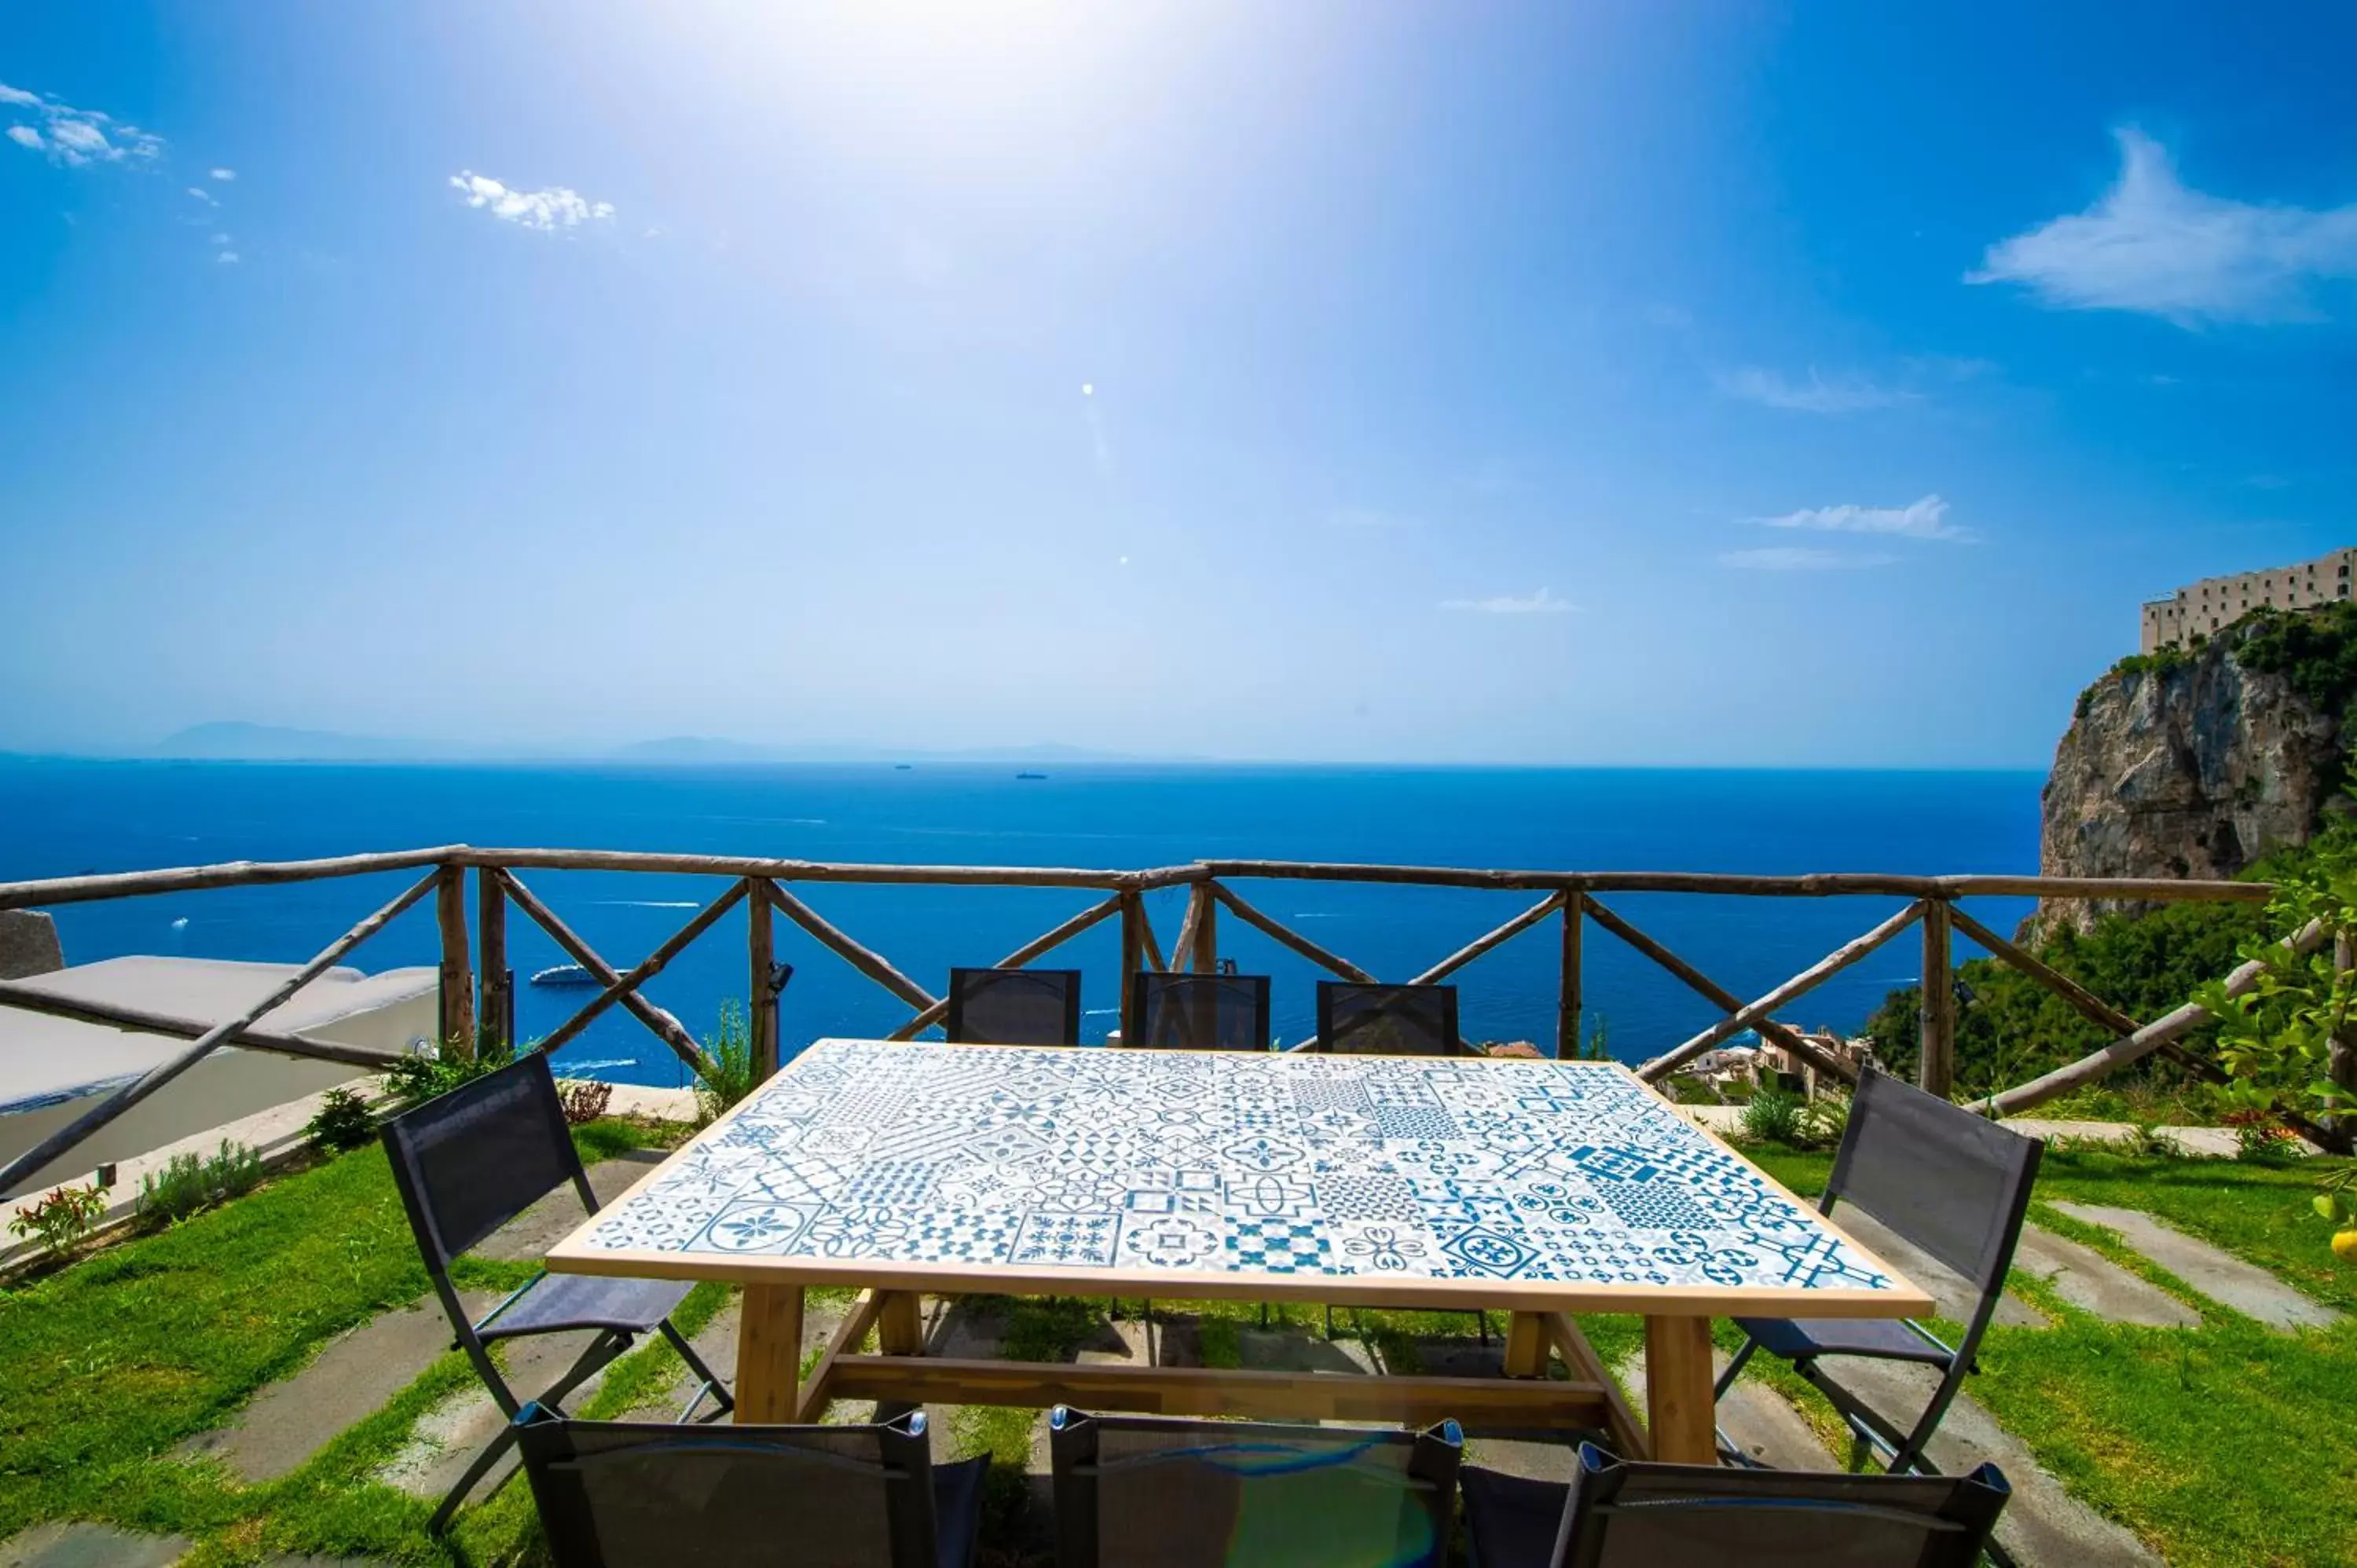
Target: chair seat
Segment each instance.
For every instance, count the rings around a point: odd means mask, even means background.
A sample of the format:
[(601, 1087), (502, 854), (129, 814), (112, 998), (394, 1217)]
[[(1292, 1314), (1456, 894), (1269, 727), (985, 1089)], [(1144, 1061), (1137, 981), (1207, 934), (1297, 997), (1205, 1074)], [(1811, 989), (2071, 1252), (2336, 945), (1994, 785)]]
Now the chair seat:
[(1569, 1495), (1569, 1486), (1511, 1475), (1469, 1465), (1458, 1472), (1474, 1568), (1544, 1568), (1550, 1563)]
[(1951, 1363), (1951, 1356), (1928, 1341), (1902, 1321), (1889, 1319), (1738, 1319), (1737, 1324), (1769, 1353), (1787, 1361), (1801, 1361), (1822, 1356), (1848, 1356), (1922, 1363), (1945, 1369)]
[(951, 1464), (935, 1464), (931, 1472), (935, 1505), (938, 1568), (968, 1568), (974, 1560), (981, 1521), (984, 1485), (990, 1461), (987, 1454)]
[(485, 1342), (500, 1338), (580, 1328), (602, 1328), (640, 1333), (651, 1331), (679, 1305), (693, 1286), (684, 1282), (551, 1273), (541, 1278), (479, 1331)]

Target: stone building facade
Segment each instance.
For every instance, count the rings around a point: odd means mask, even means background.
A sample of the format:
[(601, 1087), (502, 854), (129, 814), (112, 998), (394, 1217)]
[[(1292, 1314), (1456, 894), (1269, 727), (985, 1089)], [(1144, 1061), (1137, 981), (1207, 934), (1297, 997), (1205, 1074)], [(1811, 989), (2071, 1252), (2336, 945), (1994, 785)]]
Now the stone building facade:
[(2357, 548), (2343, 548), (2307, 563), (2203, 580), (2142, 605), (2140, 651), (2148, 655), (2166, 648), (2184, 649), (2231, 624), (2255, 607), (2306, 608), (2352, 597), (2352, 571), (2357, 571)]

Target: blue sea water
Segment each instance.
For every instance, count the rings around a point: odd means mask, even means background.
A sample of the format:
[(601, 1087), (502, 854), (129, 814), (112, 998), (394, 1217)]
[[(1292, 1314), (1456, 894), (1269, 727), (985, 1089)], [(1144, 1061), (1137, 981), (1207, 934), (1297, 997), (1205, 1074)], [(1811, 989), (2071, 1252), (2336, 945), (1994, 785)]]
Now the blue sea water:
[[(1014, 765), (669, 768), (405, 767), (0, 760), (0, 881), (246, 859), (276, 860), (457, 843), (734, 854), (841, 861), (1142, 867), (1204, 858), (1274, 858), (1539, 869), (2020, 874), (2037, 870), (2039, 775), (2028, 773), (1052, 766), (1046, 779), (1017, 780)], [(137, 952), (303, 961), (414, 877), (397, 875), (62, 906), (54, 910), (70, 962)], [(797, 890), (833, 921), (935, 991), (952, 963), (990, 963), (1100, 897), (1084, 891), (813, 885)], [(1898, 908), (1898, 900), (1630, 895), (1610, 900), (1619, 911), (1739, 995), (1759, 995)], [(1384, 978), (1406, 978), (1526, 906), (1532, 894), (1314, 883), (1239, 884), (1256, 906)], [(630, 968), (724, 887), (717, 878), (545, 872), (525, 880), (608, 960)], [(1713, 1020), (1710, 1005), (1592, 925), (1585, 963), (1588, 1026), (1605, 1022), (1614, 1054), (1631, 1061), (1659, 1052)], [(1460, 971), (1462, 1025), (1473, 1037), (1553, 1039), (1559, 950), (1548, 922)], [(781, 1004), (788, 1048), (830, 1035), (879, 1035), (906, 1019), (902, 1005), (781, 918), (778, 947), (797, 971)], [(743, 915), (733, 911), (647, 988), (701, 1035), (747, 983)], [(559, 1068), (629, 1082), (676, 1084), (682, 1073), (666, 1047), (617, 1008), (559, 1054)], [(1791, 1022), (1855, 1027), (1889, 987), (1916, 977), (1921, 950), (1903, 937), (1812, 994), (1786, 1015)], [(1231, 917), (1221, 923), (1222, 952), (1274, 979), (1275, 1030), (1288, 1040), (1311, 1033), (1317, 970)], [(1084, 970), (1085, 1035), (1097, 1039), (1115, 1025), (1116, 922), (1105, 922), (1051, 961)], [(354, 958), (367, 969), (435, 962), (438, 949), (429, 902), (404, 914)], [(519, 986), (519, 1032), (549, 1031), (589, 993)], [(509, 927), (518, 980), (565, 957), (519, 913)], [(1148, 897), (1159, 940), (1176, 937), (1186, 895), (1178, 889)], [(1975, 908), (1986, 923), (2008, 929), (2029, 903), (1990, 899)]]

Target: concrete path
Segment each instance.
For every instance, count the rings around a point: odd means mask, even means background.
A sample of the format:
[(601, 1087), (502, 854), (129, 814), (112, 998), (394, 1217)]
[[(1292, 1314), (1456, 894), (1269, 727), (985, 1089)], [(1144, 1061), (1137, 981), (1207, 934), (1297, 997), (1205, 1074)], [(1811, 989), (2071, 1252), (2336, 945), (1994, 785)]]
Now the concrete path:
[(2068, 1303), (2106, 1321), (2164, 1327), (2197, 1327), (2202, 1320), (2196, 1311), (2151, 1283), (2120, 1267), (2088, 1246), (2061, 1237), (2032, 1224), (2024, 1227), (2013, 1264), (2014, 1275), (2037, 1277)]
[[(2125, 1142), (2138, 1136), (2138, 1130), (2132, 1122), (2077, 1121), (2027, 1117), (2004, 1119), (2000, 1124), (2027, 1136), (2048, 1139), (2068, 1138), (2110, 1143)], [(2238, 1150), (2237, 1138), (2231, 1128), (2200, 1126), (2167, 1126), (2154, 1129), (2158, 1135), (2176, 1144), (2187, 1155), (2233, 1158)], [(1681, 1105), (1677, 1109), (1698, 1123), (1724, 1135), (1740, 1130), (1744, 1107), (1738, 1105)], [(2297, 1145), (2304, 1152), (2313, 1152), (2304, 1142)]]
[(135, 1534), (104, 1524), (79, 1521), (40, 1525), (0, 1545), (0, 1568), (165, 1568), (178, 1562), (192, 1544), (183, 1538)]
[(2122, 1208), (2055, 1201), (2051, 1208), (2074, 1219), (2114, 1231), (2129, 1246), (2209, 1298), (2280, 1331), (2329, 1326), (2341, 1320), (2341, 1314), (2306, 1296), (2266, 1271), (2169, 1226), (2143, 1211)]

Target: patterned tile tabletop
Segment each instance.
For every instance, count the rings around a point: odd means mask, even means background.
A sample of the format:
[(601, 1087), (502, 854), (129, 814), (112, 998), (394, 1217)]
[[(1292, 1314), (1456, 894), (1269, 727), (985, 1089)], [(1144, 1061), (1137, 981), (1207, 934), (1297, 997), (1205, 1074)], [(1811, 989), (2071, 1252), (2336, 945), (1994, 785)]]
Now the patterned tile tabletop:
[(1320, 1284), (1333, 1300), (1378, 1282), (1596, 1290), (1639, 1298), (1661, 1291), (1807, 1293), (1788, 1306), (1889, 1316), (1927, 1308), (1918, 1293), (1619, 1068), (1595, 1063), (980, 1047), (823, 1040), (806, 1050), (731, 1116), (683, 1148), (552, 1253), (551, 1267), (673, 1275), (745, 1277), (763, 1259), (782, 1277), (836, 1277), (970, 1270), (1125, 1283), (1175, 1295), (1208, 1275), (1258, 1276), (1273, 1286)]

